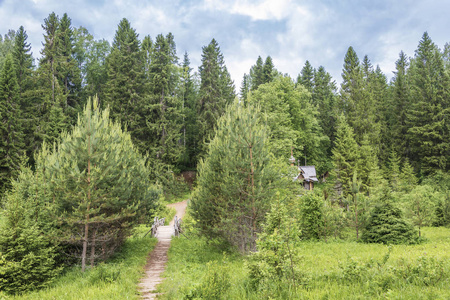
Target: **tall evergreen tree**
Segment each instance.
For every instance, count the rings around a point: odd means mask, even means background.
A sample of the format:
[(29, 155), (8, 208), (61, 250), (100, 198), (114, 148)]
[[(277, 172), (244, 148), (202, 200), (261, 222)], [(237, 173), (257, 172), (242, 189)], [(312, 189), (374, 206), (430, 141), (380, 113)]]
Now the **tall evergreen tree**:
[(333, 160), (334, 168), (333, 172), (336, 177), (336, 188), (339, 197), (347, 198), (350, 194), (350, 191), (353, 174), (357, 169), (360, 153), (358, 145), (355, 140), (355, 136), (352, 128), (348, 124), (344, 115), (341, 115), (338, 119), (336, 136), (334, 149), (333, 150)]
[[(204, 138), (204, 142), (208, 142), (212, 136), (216, 123), (220, 116), (224, 113), (226, 105), (232, 102), (235, 96), (234, 91), (234, 85), (224, 63), (224, 59), (217, 42), (214, 38), (208, 46), (202, 47), (202, 62), (199, 68), (201, 82), (199, 92), (199, 109), (198, 116), (200, 136)], [(201, 152), (204, 154), (206, 143)]]
[(183, 107), (184, 116), (183, 129), (183, 140), (184, 152), (180, 163), (186, 168), (191, 169), (195, 169), (197, 165), (197, 157), (201, 140), (199, 135), (199, 131), (197, 119), (198, 118), (197, 113), (197, 93), (193, 78), (192, 77), (192, 69), (190, 66), (190, 62), (187, 51), (184, 55), (180, 78), (180, 91)]
[(248, 74), (244, 74), (243, 79), (241, 84), (240, 93), (240, 99), (246, 102), (247, 100), (248, 93), (250, 92), (251, 82), (250, 76)]
[(314, 80), (314, 73), (315, 71), (308, 60), (307, 60), (305, 64), (297, 78), (297, 84), (301, 84), (302, 85), (310, 92), (312, 92), (314, 83), (313, 78)]
[(173, 36), (169, 34), (165, 37), (160, 33), (156, 38), (151, 57), (151, 62), (149, 68), (149, 74), (151, 86), (152, 97), (150, 115), (146, 122), (150, 129), (149, 152), (151, 156), (158, 159), (165, 164), (174, 165), (179, 159), (182, 152), (183, 148), (179, 143), (182, 131), (182, 102), (179, 97), (175, 97), (174, 83), (175, 71), (174, 66), (177, 60), (174, 46), (173, 45)]
[(75, 122), (77, 112), (81, 109), (79, 101), (79, 93), (81, 89), (81, 73), (77, 63), (74, 57), (74, 42), (73, 29), (71, 25), (71, 21), (66, 12), (60, 20), (58, 30), (57, 39), (56, 43), (58, 48), (57, 56), (57, 76), (61, 87), (63, 87), (64, 94), (66, 95), (66, 101), (64, 109), (66, 114)]
[(256, 90), (259, 86), (259, 85), (263, 84), (263, 76), (264, 78), (263, 69), (264, 65), (261, 56), (258, 56), (257, 60), (255, 65), (251, 67), (249, 75), (251, 79), (251, 89), (252, 91)]
[(30, 77), (32, 73), (33, 69), (33, 60), (30, 43), (27, 43), (28, 36), (22, 25), (17, 32), (15, 38), (13, 54), (14, 60), (16, 66), (17, 82), (19, 87), (19, 91), (21, 94), (29, 88), (30, 82)]
[(261, 225), (274, 197), (274, 188), (280, 173), (276, 171), (272, 162), (268, 145), (268, 128), (261, 122), (260, 111), (251, 105), (244, 106), (236, 100), (219, 120), (215, 135), (208, 147), (208, 154), (205, 159), (201, 161), (199, 169), (198, 189), (192, 200), (193, 215), (201, 231), (208, 236), (218, 236), (224, 238), (242, 252), (254, 251), (257, 233), (261, 231)]
[(408, 59), (405, 53), (402, 50), (399, 55), (399, 58), (396, 62), (396, 68), (395, 75), (393, 80), (391, 102), (386, 112), (388, 113), (387, 122), (387, 126), (390, 130), (392, 138), (392, 144), (396, 151), (398, 153), (402, 156), (406, 156), (408, 152), (407, 139), (405, 139), (407, 132), (407, 112), (410, 101), (410, 86), (408, 81), (407, 72), (409, 64)]
[(368, 57), (362, 65), (361, 65), (354, 49), (349, 47), (344, 60), (344, 67), (342, 75), (343, 80), (341, 84), (340, 110), (345, 113), (348, 124), (353, 128), (357, 142), (361, 143), (365, 134), (367, 134), (372, 145), (378, 145), (380, 128), (376, 120), (376, 105), (368, 83), (369, 78), (364, 74), (371, 72), (371, 66)]
[[(335, 129), (336, 117), (336, 87), (335, 83), (332, 79), (331, 75), (327, 72), (323, 66), (320, 66), (314, 73), (314, 87), (312, 93), (312, 103), (318, 107), (318, 120), (320, 125), (324, 132), (329, 138), (332, 143), (334, 140), (336, 128)], [(331, 156), (331, 148), (328, 152)]]
[(274, 65), (271, 57), (269, 56), (268, 55), (263, 65), (262, 78), (262, 83), (264, 84), (273, 81), (274, 77)]
[(11, 179), (17, 175), (20, 168), (22, 157), (25, 153), (25, 148), (23, 132), (19, 99), (19, 92), (13, 58), (10, 53), (6, 58), (0, 76), (0, 135), (1, 139), (0, 148), (0, 195), (9, 187)]
[(438, 170), (448, 171), (450, 167), (449, 159), (450, 155), (450, 131), (448, 123), (450, 112), (450, 95), (448, 92), (450, 88), (450, 78), (448, 72), (445, 71), (442, 56), (437, 47), (432, 41), (426, 31), (423, 35), (411, 64), (411, 82), (412, 86), (411, 90), (412, 104), (409, 108), (407, 116), (408, 130), (408, 138), (411, 150), (410, 157), (416, 169), (425, 174)]
[(122, 126), (126, 127), (131, 134), (134, 143), (140, 150), (144, 152), (148, 150), (148, 141), (150, 137), (145, 131), (148, 101), (148, 82), (146, 79), (142, 52), (140, 46), (138, 35), (131, 26), (128, 20), (124, 18), (120, 22), (113, 41), (111, 52), (106, 59), (107, 79), (104, 90), (103, 101), (104, 108), (109, 105), (111, 109), (111, 117), (115, 120), (121, 122)]

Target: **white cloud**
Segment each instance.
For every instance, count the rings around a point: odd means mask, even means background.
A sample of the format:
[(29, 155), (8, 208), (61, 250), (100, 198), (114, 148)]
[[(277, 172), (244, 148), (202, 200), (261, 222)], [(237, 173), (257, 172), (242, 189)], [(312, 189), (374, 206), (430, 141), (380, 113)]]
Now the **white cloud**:
[(289, 14), (293, 4), (291, 0), (279, 0), (275, 1), (271, 0), (257, 1), (247, 1), (249, 0), (241, 1), (237, 0), (230, 4), (230, 1), (212, 0), (205, 0), (205, 8), (208, 10), (215, 10), (224, 11), (232, 14), (236, 14), (250, 17), (254, 21), (276, 20), (278, 21), (286, 18)]

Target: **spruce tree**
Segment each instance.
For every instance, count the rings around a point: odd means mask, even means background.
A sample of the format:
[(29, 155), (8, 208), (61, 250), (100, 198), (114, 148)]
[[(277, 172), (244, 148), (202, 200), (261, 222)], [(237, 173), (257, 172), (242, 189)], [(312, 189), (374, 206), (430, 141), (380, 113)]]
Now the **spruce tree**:
[(197, 165), (197, 156), (198, 156), (201, 139), (199, 135), (199, 131), (197, 119), (197, 106), (198, 104), (197, 93), (192, 75), (192, 69), (190, 66), (190, 61), (187, 52), (184, 55), (180, 78), (180, 91), (183, 107), (184, 118), (183, 127), (183, 140), (184, 152), (181, 159), (181, 164), (186, 168), (191, 169), (195, 169)]
[(102, 99), (102, 104), (104, 107), (109, 106), (111, 109), (111, 117), (115, 120), (121, 122), (122, 126), (126, 127), (131, 134), (134, 144), (143, 152), (148, 151), (148, 132), (144, 131), (146, 127), (146, 120), (149, 101), (148, 81), (146, 79), (142, 53), (137, 34), (130, 24), (128, 20), (124, 18), (120, 22), (114, 38), (111, 51), (106, 60), (107, 78)]
[(248, 74), (244, 74), (241, 85), (240, 92), (240, 99), (244, 101), (242, 102), (246, 102), (247, 100), (248, 93), (250, 92), (251, 82), (250, 76)]
[(274, 65), (271, 57), (269, 56), (268, 56), (265, 61), (263, 66), (262, 77), (262, 83), (264, 84), (273, 81), (274, 77)]
[(450, 85), (450, 78), (448, 72), (445, 71), (442, 56), (437, 47), (432, 41), (428, 34), (425, 32), (420, 42), (414, 58), (411, 64), (411, 82), (412, 86), (411, 91), (412, 103), (409, 107), (407, 115), (407, 121), (408, 127), (407, 136), (411, 151), (410, 158), (417, 170), (424, 174), (439, 170), (446, 171), (450, 169), (448, 160), (450, 156), (450, 136), (448, 123), (448, 116), (450, 112), (450, 96), (448, 92)]
[(374, 146), (378, 144), (380, 128), (376, 120), (376, 111), (377, 107), (370, 89), (370, 83), (371, 77), (367, 77), (371, 71), (370, 63), (367, 58), (365, 62), (361, 65), (354, 49), (349, 47), (344, 60), (344, 67), (342, 75), (343, 80), (341, 84), (340, 99), (340, 110), (345, 113), (348, 124), (353, 128), (357, 142), (361, 142), (365, 133), (369, 136), (370, 143)]
[(307, 60), (305, 64), (297, 78), (297, 84), (301, 84), (310, 92), (314, 91), (313, 90), (314, 82), (313, 82), (315, 70), (314, 69), (311, 65), (309, 61)]
[(263, 72), (263, 61), (262, 59), (259, 55), (256, 62), (256, 64), (251, 67), (249, 75), (251, 80), (251, 90), (253, 91), (257, 89), (263, 82), (264, 75)]
[(147, 118), (147, 125), (149, 128), (149, 149), (150, 157), (156, 158), (164, 164), (171, 165), (175, 165), (180, 158), (183, 148), (179, 143), (181, 136), (183, 115), (182, 114), (182, 102), (180, 98), (175, 96), (174, 83), (173, 81), (176, 76), (174, 67), (177, 59), (174, 51), (173, 38), (171, 35), (164, 36), (161, 34), (156, 37), (151, 57), (151, 62), (149, 68), (149, 74), (151, 85), (151, 105), (150, 114)]
[(19, 88), (20, 93), (26, 92), (30, 87), (30, 76), (32, 75), (33, 67), (33, 60), (30, 43), (27, 43), (28, 36), (22, 25), (20, 27), (16, 34), (14, 45), (13, 55), (14, 59), (17, 77), (17, 81)]
[(357, 168), (360, 153), (358, 145), (355, 140), (355, 136), (352, 129), (346, 121), (345, 116), (341, 115), (338, 120), (335, 144), (332, 151), (333, 155), (333, 162), (334, 168), (332, 173), (336, 176), (336, 188), (339, 197), (347, 198), (350, 193), (350, 191), (353, 174)]
[(12, 55), (10, 53), (6, 58), (0, 76), (0, 135), (1, 139), (0, 146), (0, 195), (11, 186), (11, 180), (15, 178), (20, 168), (22, 158), (25, 154), (25, 148), (20, 106), (19, 99), (19, 89)]
[(407, 134), (407, 115), (408, 107), (410, 104), (410, 85), (408, 81), (407, 72), (409, 64), (406, 54), (402, 51), (399, 55), (399, 58), (396, 62), (396, 68), (395, 75), (393, 80), (392, 89), (391, 105), (387, 109), (388, 116), (387, 121), (387, 126), (390, 130), (390, 134), (392, 137), (392, 144), (396, 152), (403, 156), (408, 156), (408, 148), (407, 143), (408, 139), (405, 138)]
[(199, 67), (200, 79), (201, 80), (199, 92), (199, 109), (198, 113), (199, 131), (200, 136), (204, 139), (201, 154), (206, 153), (206, 143), (212, 138), (214, 129), (217, 121), (224, 112), (226, 105), (231, 103), (235, 96), (233, 83), (224, 63), (224, 59), (217, 42), (214, 38), (208, 46), (202, 47), (202, 62)]
[[(333, 81), (331, 76), (322, 65), (314, 72), (314, 87), (312, 93), (312, 103), (318, 107), (318, 120), (320, 125), (324, 132), (329, 138), (332, 143), (335, 137), (336, 125), (336, 88), (335, 81)], [(331, 146), (326, 152), (331, 156)]]

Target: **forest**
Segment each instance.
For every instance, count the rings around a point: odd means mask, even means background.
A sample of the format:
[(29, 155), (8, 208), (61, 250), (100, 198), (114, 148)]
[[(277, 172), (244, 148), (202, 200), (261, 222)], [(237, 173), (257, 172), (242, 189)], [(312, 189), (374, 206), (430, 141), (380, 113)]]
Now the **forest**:
[[(130, 243), (143, 247), (135, 235), (157, 215), (167, 213), (164, 204), (189, 193), (188, 216), (183, 224), (186, 238), (176, 238), (171, 249), (174, 261), (182, 260), (186, 270), (194, 268), (189, 281), (182, 281), (179, 269), (169, 259), (168, 274), (181, 282), (178, 288), (164, 282), (162, 289), (168, 299), (283, 299), (326, 297), (338, 298), (336, 289), (351, 298), (352, 288), (370, 297), (413, 295), (420, 289), (425, 295), (439, 299), (449, 297), (450, 257), (450, 120), (450, 43), (439, 48), (427, 33), (419, 33), (416, 53), (407, 54), (400, 50), (393, 78), (389, 78), (365, 56), (359, 56), (350, 45), (344, 59), (339, 86), (323, 66), (313, 66), (306, 60), (295, 79), (277, 69), (271, 57), (262, 58), (255, 52), (255, 63), (237, 86), (232, 80), (218, 42), (214, 39), (202, 48), (201, 63), (197, 71), (191, 67), (188, 53), (178, 54), (174, 34), (139, 35), (125, 17), (118, 24), (113, 41), (97, 39), (84, 27), (74, 28), (70, 16), (51, 13), (42, 22), (43, 39), (39, 59), (34, 59), (25, 27), (11, 29), (0, 38), (0, 296), (14, 297), (51, 288), (67, 275), (86, 279), (85, 271), (95, 277), (94, 282), (112, 283), (122, 277), (107, 266), (111, 261), (134, 251)], [(323, 272), (313, 269), (313, 256), (330, 257), (342, 250), (373, 254), (354, 261), (348, 251), (339, 258), (331, 258), (329, 270)], [(298, 166), (315, 166), (318, 180), (313, 191), (308, 191), (294, 179), (299, 173)], [(192, 186), (180, 175), (187, 171), (196, 172), (196, 180)], [(131, 297), (137, 297), (135, 286)]]

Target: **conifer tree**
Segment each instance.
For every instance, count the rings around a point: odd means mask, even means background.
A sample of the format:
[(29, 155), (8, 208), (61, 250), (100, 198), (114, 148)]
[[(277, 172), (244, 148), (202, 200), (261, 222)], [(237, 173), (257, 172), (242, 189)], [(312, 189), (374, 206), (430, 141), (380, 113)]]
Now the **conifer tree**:
[(102, 105), (105, 107), (109, 105), (111, 109), (111, 117), (115, 120), (121, 122), (122, 126), (126, 127), (131, 134), (134, 144), (143, 152), (147, 151), (148, 147), (147, 143), (149, 139), (148, 132), (142, 131), (146, 126), (146, 119), (149, 99), (148, 96), (148, 83), (146, 79), (142, 53), (137, 34), (130, 24), (128, 20), (124, 18), (120, 22), (113, 41), (111, 52), (106, 59), (107, 79), (104, 90), (103, 101)]
[(33, 69), (33, 60), (30, 43), (27, 43), (28, 36), (22, 25), (20, 27), (16, 34), (14, 45), (13, 55), (14, 59), (17, 77), (17, 81), (19, 88), (20, 94), (27, 91), (30, 87), (30, 77), (32, 73)]
[(273, 81), (274, 77), (274, 65), (271, 57), (269, 56), (268, 55), (263, 65), (263, 69), (262, 73), (263, 73), (262, 79), (262, 83), (264, 84)]
[(161, 34), (156, 37), (151, 57), (151, 62), (149, 68), (149, 74), (151, 85), (152, 98), (150, 114), (147, 120), (147, 125), (150, 131), (148, 136), (152, 138), (147, 142), (150, 144), (149, 149), (150, 157), (156, 158), (165, 164), (174, 165), (179, 159), (183, 149), (179, 143), (181, 136), (183, 115), (182, 114), (182, 102), (180, 98), (175, 96), (174, 84), (175, 70), (174, 66), (177, 60), (175, 50), (173, 45), (173, 38), (170, 34), (165, 37)]
[(393, 80), (391, 105), (387, 109), (388, 118), (387, 119), (387, 127), (390, 128), (390, 132), (392, 144), (396, 151), (398, 153), (405, 157), (408, 153), (407, 139), (405, 138), (407, 134), (407, 112), (410, 101), (410, 86), (408, 81), (407, 72), (409, 64), (408, 59), (405, 53), (402, 50), (399, 55), (399, 58), (396, 62), (396, 68), (395, 75)]
[[(335, 83), (332, 79), (331, 75), (327, 72), (323, 66), (320, 66), (314, 73), (314, 87), (312, 93), (312, 103), (318, 106), (318, 120), (320, 125), (324, 132), (329, 138), (332, 143), (335, 137), (336, 115), (336, 88)], [(331, 156), (331, 148), (326, 152)]]
[(258, 57), (255, 65), (251, 67), (249, 75), (251, 80), (251, 89), (252, 91), (256, 90), (259, 86), (259, 85), (263, 84), (263, 78), (264, 76), (263, 71), (263, 67), (264, 67), (262, 58), (259, 55)]
[(274, 190), (279, 174), (272, 164), (268, 144), (268, 128), (261, 122), (260, 111), (251, 105), (245, 107), (236, 100), (233, 104), (228, 107), (225, 114), (219, 119), (215, 136), (208, 146), (208, 153), (205, 159), (200, 162), (197, 190), (191, 202), (193, 215), (201, 232), (209, 236), (218, 236), (224, 238), (244, 252), (254, 250), (257, 233), (261, 231), (261, 225), (274, 197)]
[[(199, 109), (198, 113), (199, 131), (200, 136), (204, 138), (204, 145), (209, 141), (212, 136), (217, 121), (224, 112), (226, 105), (232, 102), (235, 96), (233, 83), (224, 63), (224, 59), (217, 42), (214, 38), (208, 46), (202, 47), (202, 62), (199, 67), (200, 79), (201, 80), (199, 92)], [(201, 153), (205, 153), (206, 149), (203, 145)]]
[(11, 186), (11, 180), (17, 175), (20, 168), (22, 157), (25, 153), (24, 135), (22, 126), (21, 113), (19, 99), (19, 92), (12, 54), (8, 54), (4, 63), (0, 75), (0, 135), (1, 139), (0, 146), (0, 195)]
[(350, 193), (350, 190), (353, 174), (357, 168), (360, 153), (358, 145), (355, 140), (355, 136), (351, 127), (347, 124), (345, 116), (341, 115), (338, 119), (336, 137), (333, 151), (333, 162), (334, 168), (333, 172), (336, 177), (336, 188), (339, 197), (347, 198)]
[(314, 91), (313, 90), (314, 82), (313, 82), (315, 70), (314, 69), (311, 65), (309, 61), (307, 60), (305, 64), (297, 78), (297, 84), (301, 84), (310, 92)]
[(379, 133), (379, 125), (376, 121), (376, 105), (368, 83), (372, 79), (364, 76), (366, 72), (371, 72), (371, 65), (367, 58), (363, 65), (361, 65), (354, 49), (349, 47), (344, 60), (344, 67), (342, 75), (343, 80), (341, 84), (340, 99), (340, 110), (345, 113), (348, 123), (354, 130), (356, 141), (360, 143), (366, 133), (372, 145), (378, 145)]
[(183, 105), (184, 118), (183, 131), (183, 140), (184, 152), (180, 162), (185, 168), (194, 169), (197, 164), (197, 158), (201, 140), (199, 136), (199, 131), (197, 119), (197, 94), (194, 82), (191, 74), (192, 70), (187, 52), (184, 55), (180, 78), (180, 92)]
[(241, 84), (240, 93), (240, 99), (246, 102), (247, 100), (248, 93), (250, 92), (251, 82), (250, 76), (248, 74), (244, 74), (243, 79)]
[(450, 95), (448, 91), (450, 87), (450, 78), (448, 72), (445, 71), (442, 56), (437, 47), (432, 41), (426, 31), (420, 42), (414, 58), (411, 64), (411, 79), (412, 87), (411, 91), (412, 103), (409, 107), (407, 115), (408, 132), (407, 135), (411, 151), (410, 157), (416, 169), (425, 174), (438, 170), (448, 171), (450, 167), (448, 160), (450, 156), (450, 136), (448, 122), (448, 117), (450, 113)]

